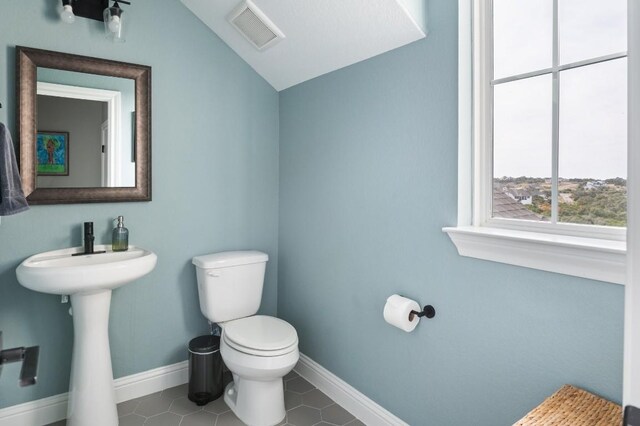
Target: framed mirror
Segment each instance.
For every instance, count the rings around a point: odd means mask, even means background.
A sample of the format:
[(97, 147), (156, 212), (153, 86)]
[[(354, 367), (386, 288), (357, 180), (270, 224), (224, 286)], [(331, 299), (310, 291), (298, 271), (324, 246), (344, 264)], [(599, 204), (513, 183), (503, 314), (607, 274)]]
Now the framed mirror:
[(151, 201), (151, 67), (18, 46), (17, 51), (17, 64), (18, 128), (20, 171), (23, 188), (29, 204), (50, 204), (104, 202)]

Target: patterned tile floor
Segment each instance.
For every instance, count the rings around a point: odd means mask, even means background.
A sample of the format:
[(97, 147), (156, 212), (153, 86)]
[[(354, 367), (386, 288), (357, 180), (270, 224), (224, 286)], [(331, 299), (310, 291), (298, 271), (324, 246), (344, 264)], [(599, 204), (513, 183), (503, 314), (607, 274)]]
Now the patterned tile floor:
[[(230, 410), (224, 402), (222, 397), (202, 407), (198, 406), (187, 399), (187, 384), (176, 387), (118, 404), (119, 426), (240, 426), (244, 425)], [(284, 378), (285, 384), (285, 396), (286, 418), (279, 424), (286, 426), (364, 426), (364, 424), (295, 372), (291, 372)], [(48, 426), (66, 426), (66, 420), (49, 424)]]

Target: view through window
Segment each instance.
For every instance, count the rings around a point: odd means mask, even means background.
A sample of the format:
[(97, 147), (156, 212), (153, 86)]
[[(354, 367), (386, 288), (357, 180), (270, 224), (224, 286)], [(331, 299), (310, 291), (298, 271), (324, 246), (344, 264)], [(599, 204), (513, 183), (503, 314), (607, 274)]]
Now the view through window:
[(627, 136), (627, 27), (627, 0), (493, 0), (493, 164), (493, 217), (529, 220), (551, 223), (587, 224), (622, 227), (626, 226), (627, 174), (626, 154)]

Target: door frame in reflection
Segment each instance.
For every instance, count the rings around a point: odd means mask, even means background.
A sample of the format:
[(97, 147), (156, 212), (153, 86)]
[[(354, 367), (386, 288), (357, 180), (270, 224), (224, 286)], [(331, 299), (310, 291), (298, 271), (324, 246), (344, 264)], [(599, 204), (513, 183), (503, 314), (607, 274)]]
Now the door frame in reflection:
[(37, 82), (37, 95), (103, 102), (107, 103), (107, 137), (103, 155), (106, 155), (106, 161), (101, 161), (102, 166), (107, 168), (102, 170), (100, 175), (104, 177), (102, 184), (106, 187), (117, 187), (122, 186), (121, 147), (119, 140), (121, 133), (121, 128), (122, 118), (121, 114), (122, 108), (121, 93), (117, 91), (41, 82)]

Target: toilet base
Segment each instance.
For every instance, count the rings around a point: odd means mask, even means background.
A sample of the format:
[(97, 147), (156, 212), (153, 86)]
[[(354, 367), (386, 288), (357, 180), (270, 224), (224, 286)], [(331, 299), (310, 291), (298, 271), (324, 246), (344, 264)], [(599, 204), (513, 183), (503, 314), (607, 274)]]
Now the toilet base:
[(278, 424), (284, 419), (285, 414), (283, 382), (282, 378), (270, 381), (254, 381), (239, 377), (234, 374), (234, 381), (228, 384), (224, 393), (224, 401), (239, 419), (249, 426), (273, 426)]

